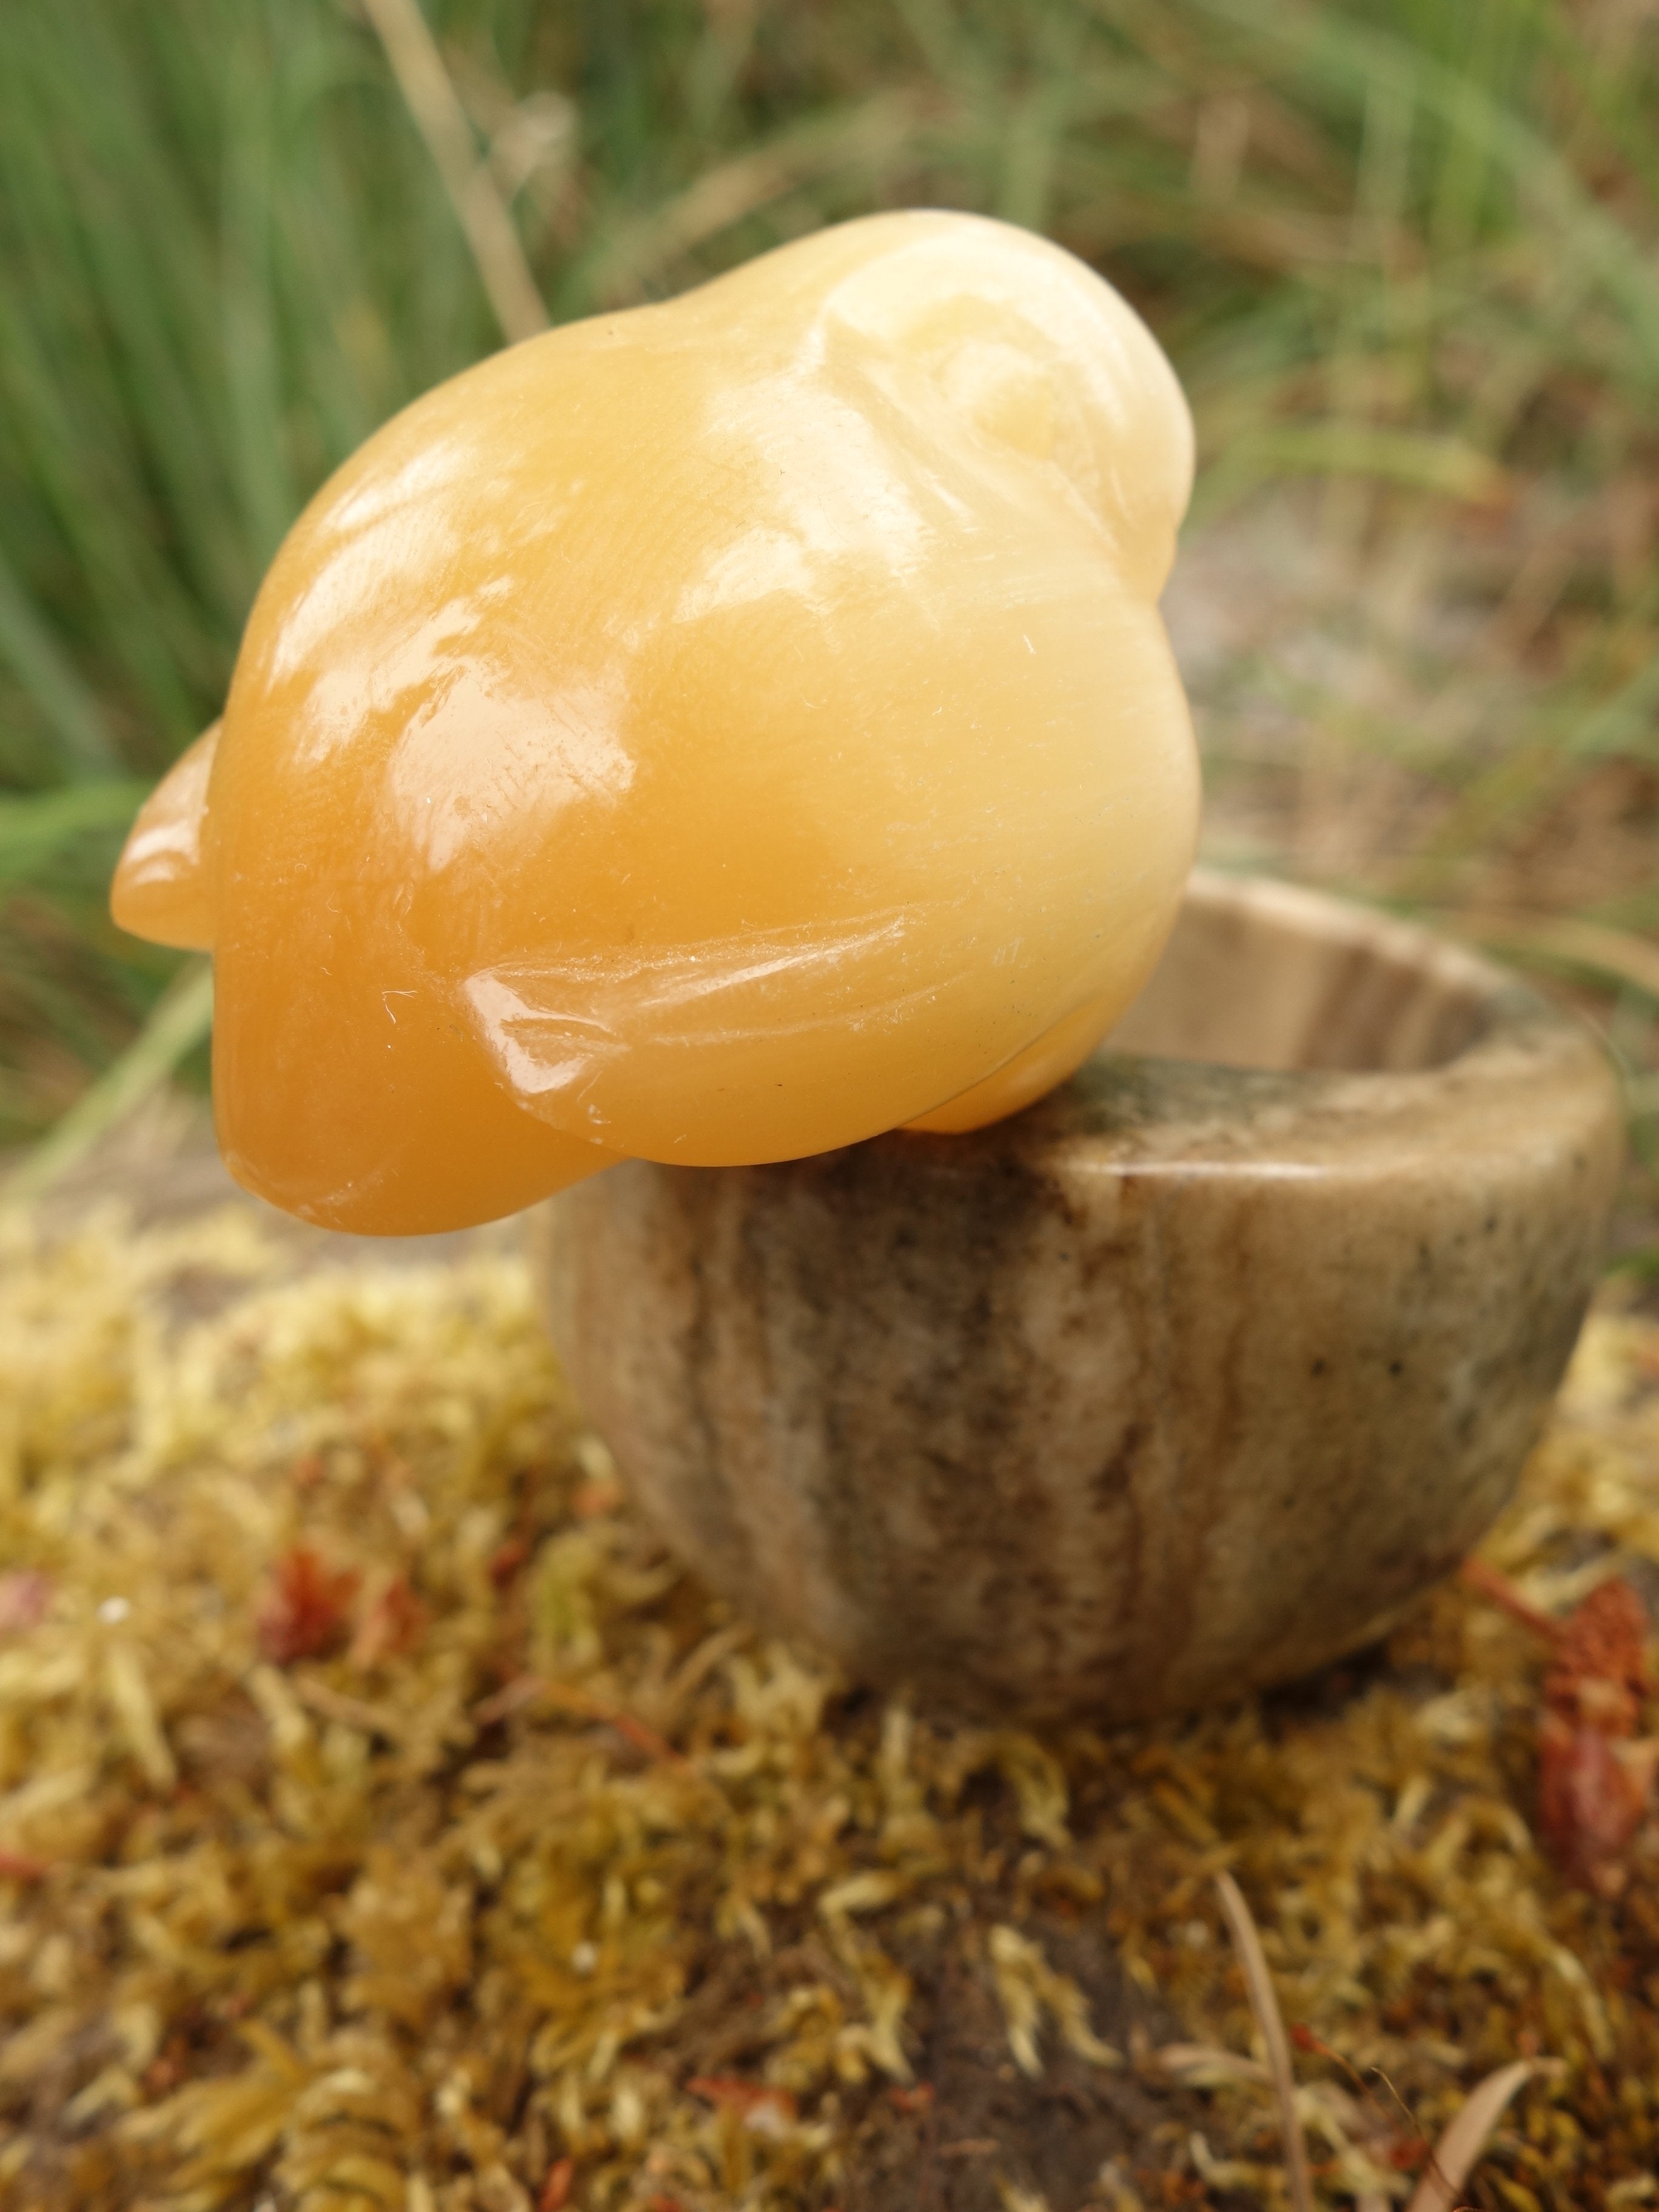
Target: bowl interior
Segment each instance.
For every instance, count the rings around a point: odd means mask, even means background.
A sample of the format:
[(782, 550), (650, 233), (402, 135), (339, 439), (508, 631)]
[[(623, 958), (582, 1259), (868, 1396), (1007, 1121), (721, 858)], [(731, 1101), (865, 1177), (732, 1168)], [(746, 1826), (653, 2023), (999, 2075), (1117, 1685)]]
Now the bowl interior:
[(1145, 991), (1108, 1041), (1112, 1051), (1255, 1069), (1406, 1072), (1439, 1067), (1457, 1057), (1489, 1030), (1504, 993), (1516, 988), (1482, 961), (1419, 930), (1315, 894), (1264, 881), (1222, 878), (1197, 872), (1164, 957)]

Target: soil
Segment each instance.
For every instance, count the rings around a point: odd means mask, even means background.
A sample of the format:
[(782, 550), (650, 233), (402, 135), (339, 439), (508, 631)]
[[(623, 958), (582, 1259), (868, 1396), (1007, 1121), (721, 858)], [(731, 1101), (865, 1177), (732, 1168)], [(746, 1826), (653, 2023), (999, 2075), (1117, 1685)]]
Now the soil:
[[(829, 2195), (814, 2199), (812, 2212), (1009, 2212), (1009, 2205), (1038, 2202), (1050, 2212), (1111, 2212), (1114, 2179), (1133, 2187), (1148, 2207), (1203, 2203), (1212, 2212), (1244, 2212), (1245, 2197), (1198, 2191), (1183, 2154), (1193, 2132), (1215, 2125), (1206, 2099), (1133, 2063), (1111, 2071), (1048, 2040), (1042, 2077), (1028, 2080), (1012, 2062), (1006, 2026), (987, 1963), (964, 1958), (961, 1930), (949, 1926), (893, 1949), (915, 1989), (906, 2015), (907, 2041), (919, 2038), (912, 2085), (872, 2081), (846, 2097), (843, 2117), (852, 2122), (847, 2172)], [(673, 2058), (689, 2082), (757, 2075), (765, 2053), (770, 1986), (828, 1963), (793, 1951), (759, 1966), (734, 1954), (729, 1969), (709, 1976), (676, 2027)], [(1121, 2051), (1142, 2054), (1183, 2039), (1176, 2015), (1128, 1980), (1105, 1936), (1048, 1914), (1026, 1923), (1050, 1965), (1085, 1992), (1095, 2033)], [(817, 1952), (817, 1938), (804, 1936), (801, 1948)]]
[[(854, 2172), (838, 2212), (1005, 2212), (1015, 2191), (1037, 2196), (1054, 2212), (1077, 2212), (1112, 2203), (1101, 2169), (1110, 2166), (1150, 2203), (1190, 2202), (1191, 2178), (1176, 2176), (1162, 2157), (1206, 2123), (1205, 2100), (1191, 2091), (1155, 2083), (1139, 2071), (1109, 2072), (1067, 2051), (1046, 2053), (1043, 2076), (1028, 2081), (1011, 2063), (1005, 2023), (987, 1971), (937, 1957), (908, 1961), (919, 1990), (913, 2017), (925, 2040), (916, 2076), (931, 2095), (890, 2092), (873, 2101), (856, 2140)], [(1182, 2031), (1166, 2008), (1140, 1994), (1121, 1972), (1105, 1938), (1053, 1922), (1034, 1929), (1052, 1966), (1074, 1980), (1088, 1996), (1096, 2033), (1121, 2050), (1152, 2048), (1179, 2039)], [(1245, 2200), (1210, 2196), (1215, 2212)]]

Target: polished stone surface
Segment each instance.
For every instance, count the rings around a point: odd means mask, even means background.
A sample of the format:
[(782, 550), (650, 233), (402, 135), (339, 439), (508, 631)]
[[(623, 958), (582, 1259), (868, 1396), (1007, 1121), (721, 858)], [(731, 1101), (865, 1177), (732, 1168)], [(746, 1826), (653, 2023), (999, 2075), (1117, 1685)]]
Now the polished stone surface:
[(1283, 885), (1198, 875), (1155, 981), (1106, 1049), (1061, 1088), (1015, 1119), (965, 1138), (897, 1134), (786, 1165), (702, 1170), (629, 1163), (549, 1202), (537, 1222), (538, 1261), (553, 1335), (588, 1412), (647, 1511), (697, 1571), (763, 1624), (831, 1653), (856, 1677), (981, 1711), (1116, 1721), (1213, 1700), (1297, 1674), (1363, 1642), (1471, 1547), (1508, 1494), (1571, 1350), (1595, 1277), (1623, 1144), (1616, 1085), (1591, 1036), (1489, 963), (1411, 928)]

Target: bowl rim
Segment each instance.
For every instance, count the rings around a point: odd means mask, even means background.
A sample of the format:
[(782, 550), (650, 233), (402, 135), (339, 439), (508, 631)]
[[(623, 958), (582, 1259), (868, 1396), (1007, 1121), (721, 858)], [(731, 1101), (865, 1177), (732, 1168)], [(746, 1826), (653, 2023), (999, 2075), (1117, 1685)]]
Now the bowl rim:
[[(1468, 1035), (1455, 1048), (1421, 1066), (1267, 1066), (1144, 1048), (1134, 1042), (1139, 1016), (1157, 991), (1157, 972), (1134, 1007), (1068, 1079), (1017, 1115), (980, 1131), (948, 1136), (898, 1129), (867, 1141), (880, 1147), (901, 1144), (920, 1164), (923, 1152), (938, 1170), (981, 1171), (990, 1150), (1056, 1170), (1124, 1176), (1252, 1176), (1277, 1182), (1426, 1178), (1447, 1185), (1553, 1174), (1564, 1152), (1587, 1159), (1610, 1140), (1622, 1153), (1624, 1120), (1620, 1088), (1607, 1054), (1589, 1021), (1547, 1000), (1512, 971), (1431, 928), (1352, 900), (1266, 875), (1203, 867), (1190, 875), (1182, 911), (1242, 920), (1362, 955), (1408, 974), (1466, 1019)], [(759, 1172), (774, 1173), (807, 1163), (781, 1163)]]

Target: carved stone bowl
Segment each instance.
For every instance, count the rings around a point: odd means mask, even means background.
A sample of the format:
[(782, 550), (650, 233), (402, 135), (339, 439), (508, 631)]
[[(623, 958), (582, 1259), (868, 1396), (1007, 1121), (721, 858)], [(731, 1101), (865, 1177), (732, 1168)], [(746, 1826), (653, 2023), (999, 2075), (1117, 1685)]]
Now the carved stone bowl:
[(1507, 1498), (1569, 1355), (1594, 1281), (1622, 1147), (1613, 1076), (1589, 1034), (1488, 963), (1412, 927), (1276, 883), (1198, 875), (1155, 980), (1113, 1039), (1077, 1076), (1019, 1116), (968, 1138), (898, 1134), (791, 1164), (720, 1170), (624, 1164), (548, 1202), (536, 1226), (546, 1312), (567, 1371), (645, 1511), (696, 1571), (759, 1624), (831, 1654), (853, 1677), (980, 1713), (1118, 1722), (1224, 1698), (1300, 1673), (1364, 1643), (1469, 1549)]

